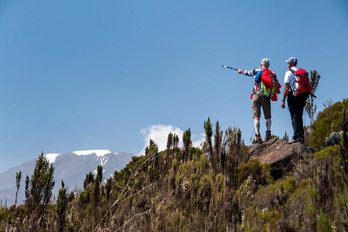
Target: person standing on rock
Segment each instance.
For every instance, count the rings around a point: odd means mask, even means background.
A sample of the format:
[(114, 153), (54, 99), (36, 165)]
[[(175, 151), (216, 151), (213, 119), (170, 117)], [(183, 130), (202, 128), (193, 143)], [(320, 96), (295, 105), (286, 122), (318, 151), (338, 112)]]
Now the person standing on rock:
[[(239, 69), (237, 73), (255, 77), (255, 82), (254, 87), (251, 95), (252, 103), (252, 111), (254, 120), (255, 136), (255, 143), (261, 143), (262, 141), (260, 133), (260, 124), (261, 106), (266, 120), (266, 135), (265, 140), (268, 141), (271, 137), (271, 99), (275, 92), (275, 88), (278, 82), (272, 82), (272, 80), (276, 80), (276, 76), (273, 72), (268, 69), (270, 65), (269, 59), (265, 58), (261, 60), (260, 69), (254, 69), (249, 71), (247, 70)], [(265, 79), (269, 79), (273, 89), (270, 93), (264, 94), (261, 90), (261, 84), (265, 75)]]
[(303, 115), (303, 111), (305, 106), (308, 95), (301, 95), (297, 96), (293, 92), (295, 89), (296, 79), (294, 73), (298, 71), (297, 62), (298, 62), (296, 57), (291, 57), (285, 61), (288, 65), (289, 70), (285, 74), (284, 80), (285, 86), (281, 107), (285, 109), (285, 101), (288, 96), (287, 101), (292, 123), (292, 125), (294, 132), (292, 138), (288, 143), (293, 143), (297, 142), (304, 143)]

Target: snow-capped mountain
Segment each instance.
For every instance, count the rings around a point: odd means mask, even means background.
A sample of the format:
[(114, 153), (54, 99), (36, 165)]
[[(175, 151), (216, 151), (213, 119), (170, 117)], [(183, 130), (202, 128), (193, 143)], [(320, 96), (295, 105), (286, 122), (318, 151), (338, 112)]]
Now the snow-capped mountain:
[[(54, 173), (55, 185), (52, 193), (56, 196), (61, 185), (61, 180), (63, 180), (65, 185), (68, 186), (69, 192), (78, 189), (82, 190), (86, 174), (90, 172), (96, 174), (97, 165), (103, 165), (103, 178), (104, 180), (113, 175), (116, 170), (119, 171), (124, 168), (134, 155), (135, 154), (120, 152), (112, 152), (108, 150), (84, 150), (82, 151), (75, 151), (71, 153), (63, 154), (50, 153), (45, 155), (49, 162), (53, 165), (55, 169)], [(15, 203), (16, 185), (16, 174), (20, 171), (22, 172), (22, 176), (18, 196), (17, 204), (22, 204), (25, 199), (25, 180), (27, 175), (31, 178), (37, 160), (31, 160), (19, 166), (10, 169), (0, 174), (0, 199), (3, 205), (7, 199), (7, 208)]]

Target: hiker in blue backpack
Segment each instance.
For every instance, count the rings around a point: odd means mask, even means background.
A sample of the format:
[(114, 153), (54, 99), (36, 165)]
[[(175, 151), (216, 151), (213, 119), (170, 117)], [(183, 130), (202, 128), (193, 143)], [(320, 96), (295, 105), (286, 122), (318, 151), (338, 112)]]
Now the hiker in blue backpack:
[(254, 87), (251, 95), (252, 103), (252, 111), (254, 120), (255, 138), (255, 143), (261, 143), (262, 141), (260, 133), (260, 124), (261, 106), (266, 120), (266, 136), (265, 140), (268, 141), (271, 137), (271, 99), (273, 94), (270, 96), (263, 96), (259, 93), (261, 82), (261, 78), (263, 71), (267, 70), (268, 71), (275, 75), (272, 71), (268, 70), (270, 63), (268, 58), (262, 59), (260, 66), (262, 67), (259, 69), (255, 69), (248, 71), (249, 70), (238, 69), (238, 73), (254, 77), (255, 81)]
[[(304, 143), (303, 115), (303, 111), (306, 103), (306, 99), (307, 99), (311, 89), (310, 83), (308, 81), (308, 74), (305, 70), (297, 68), (297, 58), (291, 56), (287, 61), (289, 70), (285, 74), (284, 80), (285, 86), (281, 107), (285, 109), (285, 101), (288, 96), (287, 102), (291, 117), (292, 125), (294, 132), (292, 139), (289, 143), (293, 143), (297, 142)], [(304, 84), (299, 80), (297, 72), (302, 71), (307, 75), (307, 83)], [(305, 88), (306, 90), (301, 90), (301, 88)], [(305, 85), (305, 87), (300, 86)]]

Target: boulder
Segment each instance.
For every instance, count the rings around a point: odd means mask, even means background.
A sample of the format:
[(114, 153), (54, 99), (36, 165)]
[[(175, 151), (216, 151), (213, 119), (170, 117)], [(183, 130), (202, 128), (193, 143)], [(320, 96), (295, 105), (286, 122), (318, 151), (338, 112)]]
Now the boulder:
[(311, 147), (304, 145), (300, 143), (295, 143), (289, 144), (288, 141), (281, 139), (274, 138), (260, 144), (254, 144), (249, 147), (249, 160), (259, 160), (263, 164), (268, 163), (271, 167), (271, 174), (275, 180), (279, 178), (285, 173), (293, 170), (293, 169), (297, 163), (304, 159), (307, 159), (310, 154), (314, 153), (314, 151)]

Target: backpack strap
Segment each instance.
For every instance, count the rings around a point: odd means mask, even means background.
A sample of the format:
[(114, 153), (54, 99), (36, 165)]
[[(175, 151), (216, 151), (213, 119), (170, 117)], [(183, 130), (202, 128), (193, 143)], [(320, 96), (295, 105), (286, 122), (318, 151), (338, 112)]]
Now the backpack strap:
[(290, 68), (289, 70), (293, 73), (295, 80), (293, 83), (293, 85), (291, 87), (291, 91), (294, 91), (295, 89), (296, 83), (298, 83), (299, 79), (299, 78), (296, 73), (296, 71), (294, 71), (294, 70)]
[[(295, 70), (294, 72), (294, 70), (290, 68), (290, 70), (293, 74), (295, 76), (295, 80), (297, 75), (296, 72)], [(298, 81), (298, 80), (297, 79), (297, 81)]]
[(264, 71), (265, 70), (262, 70), (258, 72), (255, 77), (255, 82), (260, 82), (261, 81), (261, 77)]

